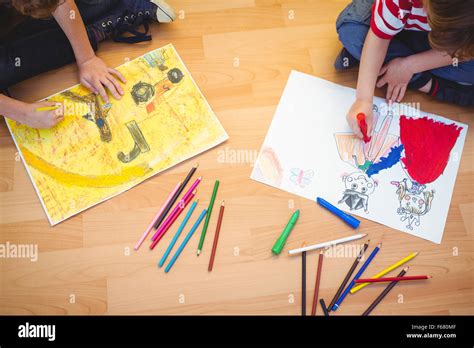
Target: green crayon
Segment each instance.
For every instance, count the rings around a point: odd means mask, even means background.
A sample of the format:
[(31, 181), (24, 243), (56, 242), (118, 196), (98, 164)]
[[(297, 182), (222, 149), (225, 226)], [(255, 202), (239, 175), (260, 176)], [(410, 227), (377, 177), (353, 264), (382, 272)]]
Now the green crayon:
[(281, 252), (286, 242), (286, 241), (294, 227), (297, 221), (299, 216), (300, 211), (298, 208), (292, 215), (290, 219), (285, 228), (275, 243), (272, 249), (272, 251), (275, 255), (279, 255)]

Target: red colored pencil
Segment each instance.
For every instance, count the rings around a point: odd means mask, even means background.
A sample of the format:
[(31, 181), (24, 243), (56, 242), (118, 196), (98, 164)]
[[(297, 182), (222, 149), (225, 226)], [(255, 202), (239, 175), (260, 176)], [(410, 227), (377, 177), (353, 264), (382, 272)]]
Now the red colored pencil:
[(217, 225), (215, 233), (213, 245), (208, 268), (208, 271), (211, 272), (213, 268), (213, 265), (216, 251), (218, 240), (221, 227), (225, 205), (224, 201), (222, 201), (219, 213)]
[(359, 279), (355, 280), (355, 283), (371, 283), (382, 282), (401, 281), (420, 280), (429, 279), (433, 277), (429, 275), (421, 275), (419, 276), (411, 276), (395, 277), (377, 278), (373, 278)]
[(162, 230), (156, 237), (150, 246), (151, 251), (154, 248), (164, 235), (169, 229), (174, 222), (184, 210), (188, 204), (193, 198), (195, 195), (197, 190), (195, 189), (190, 196), (189, 195), (183, 203), (182, 201), (178, 204), (178, 208), (176, 211), (174, 215), (170, 215), (171, 219), (168, 221), (166, 225), (163, 225), (164, 228)]
[(312, 311), (311, 315), (314, 316), (316, 315), (317, 306), (320, 283), (321, 272), (323, 260), (324, 253), (324, 249), (323, 248), (320, 252), (318, 261), (318, 265), (316, 277), (316, 282), (314, 292), (313, 302)]

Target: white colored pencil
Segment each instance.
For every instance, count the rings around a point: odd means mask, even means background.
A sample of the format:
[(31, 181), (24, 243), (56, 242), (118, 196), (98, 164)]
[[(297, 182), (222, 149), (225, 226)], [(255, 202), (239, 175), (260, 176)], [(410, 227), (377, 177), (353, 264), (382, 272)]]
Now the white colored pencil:
[(289, 250), (289, 255), (301, 253), (305, 251), (309, 251), (323, 248), (337, 244), (339, 244), (355, 240), (360, 239), (366, 236), (368, 234), (358, 234), (351, 236), (334, 240), (304, 247), (296, 249)]

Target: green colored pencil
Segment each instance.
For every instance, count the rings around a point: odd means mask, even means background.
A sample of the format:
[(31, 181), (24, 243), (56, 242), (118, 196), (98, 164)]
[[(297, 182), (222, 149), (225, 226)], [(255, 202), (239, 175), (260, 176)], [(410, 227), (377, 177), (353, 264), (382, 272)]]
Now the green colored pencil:
[(203, 245), (207, 230), (214, 203), (219, 185), (219, 180), (216, 180), (215, 183), (213, 191), (209, 205), (206, 217), (203, 227), (199, 243), (197, 252), (197, 256), (199, 256), (202, 250)]

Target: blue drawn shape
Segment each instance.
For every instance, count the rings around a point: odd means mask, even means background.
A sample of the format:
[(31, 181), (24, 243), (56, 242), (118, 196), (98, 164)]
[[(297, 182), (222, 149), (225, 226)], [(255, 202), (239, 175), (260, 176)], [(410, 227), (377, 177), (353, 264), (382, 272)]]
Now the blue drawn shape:
[(382, 157), (379, 162), (372, 164), (366, 172), (369, 178), (370, 177), (375, 174), (376, 174), (385, 169), (387, 169), (393, 166), (399, 162), (401, 157), (401, 154), (403, 150), (403, 144), (401, 144), (401, 145), (393, 147), (391, 149), (389, 153), (386, 157)]
[(100, 128), (104, 127), (105, 123), (103, 119), (100, 118), (96, 120), (96, 123), (99, 128)]
[(158, 68), (161, 70), (166, 70), (166, 68), (165, 63), (168, 58), (166, 51), (157, 50), (157, 51), (152, 52), (147, 54), (143, 56), (144, 59), (151, 68)]

